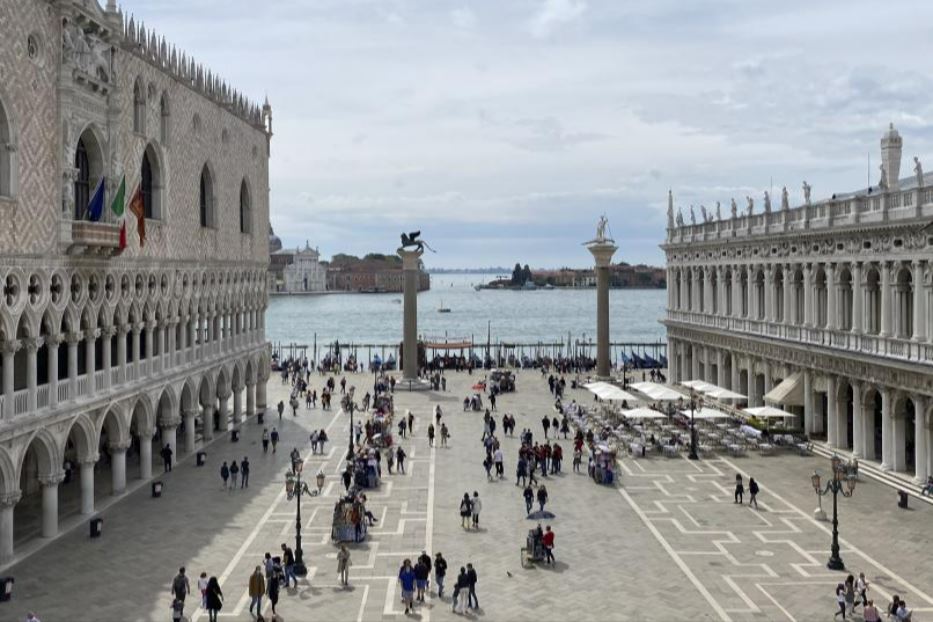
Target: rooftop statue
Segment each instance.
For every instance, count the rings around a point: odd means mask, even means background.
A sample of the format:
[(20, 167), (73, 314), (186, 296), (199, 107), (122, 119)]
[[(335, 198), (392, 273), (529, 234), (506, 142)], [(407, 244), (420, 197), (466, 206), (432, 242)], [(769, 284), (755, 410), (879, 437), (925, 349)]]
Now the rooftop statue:
[(676, 223), (678, 227), (683, 227), (684, 225), (684, 220), (683, 216), (682, 209), (679, 208), (678, 211), (676, 218)]
[(700, 206), (702, 222), (707, 223), (705, 222), (709, 222), (707, 211), (704, 205)]
[(804, 180), (802, 185), (803, 189), (805, 204), (810, 206), (811, 202), (811, 186)]
[(916, 175), (917, 183), (918, 188), (922, 188), (924, 184), (923, 175), (923, 171), (921, 163), (916, 155), (914, 159), (915, 164), (914, 171)]
[(771, 213), (771, 201), (770, 196), (768, 191), (764, 191), (764, 209), (765, 213)]
[(690, 210), (691, 225), (696, 225), (696, 217), (693, 205), (691, 205)]
[(748, 196), (746, 198), (747, 200), (748, 216), (752, 216), (754, 212), (754, 200), (752, 197)]
[(673, 228), (675, 223), (673, 209), (673, 201), (672, 192), (673, 191), (669, 190), (668, 199), (667, 215), (668, 225), (668, 229)]
[(716, 203), (716, 220), (722, 220), (721, 213), (721, 208), (720, 203), (718, 200)]
[(785, 185), (782, 189), (781, 208), (783, 212), (789, 210), (789, 202), (788, 191)]
[(732, 198), (731, 201), (731, 216), (733, 219), (737, 218), (738, 214), (737, 213), (737, 206), (736, 202), (734, 198)]

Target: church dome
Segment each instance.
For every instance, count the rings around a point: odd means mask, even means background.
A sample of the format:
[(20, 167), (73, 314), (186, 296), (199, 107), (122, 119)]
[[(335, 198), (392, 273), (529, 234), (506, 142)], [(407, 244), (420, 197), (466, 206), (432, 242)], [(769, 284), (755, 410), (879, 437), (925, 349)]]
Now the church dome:
[(269, 230), (269, 252), (274, 253), (282, 249), (282, 242), (280, 238), (274, 234), (271, 224), (270, 223)]

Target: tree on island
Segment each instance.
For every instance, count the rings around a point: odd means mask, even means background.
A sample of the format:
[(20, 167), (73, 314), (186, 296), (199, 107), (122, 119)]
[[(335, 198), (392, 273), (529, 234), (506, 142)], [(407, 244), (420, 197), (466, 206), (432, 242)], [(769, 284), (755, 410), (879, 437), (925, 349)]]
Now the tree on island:
[(533, 280), (532, 272), (528, 264), (525, 264), (523, 271), (523, 280), (522, 285)]
[(512, 272), (511, 283), (514, 286), (520, 286), (524, 284), (523, 277), (524, 279), (524, 272), (519, 262), (517, 262), (514, 267)]

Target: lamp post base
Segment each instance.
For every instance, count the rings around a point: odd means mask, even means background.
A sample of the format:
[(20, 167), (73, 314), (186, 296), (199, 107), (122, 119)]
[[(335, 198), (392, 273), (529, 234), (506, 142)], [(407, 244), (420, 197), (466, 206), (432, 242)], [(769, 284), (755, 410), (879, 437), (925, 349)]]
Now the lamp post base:
[(691, 450), (688, 455), (688, 459), (693, 460), (699, 460), (699, 457), (695, 450)]
[(820, 506), (820, 508), (815, 509), (813, 514), (815, 519), (821, 521), (827, 521), (827, 516), (824, 510)]
[(301, 561), (296, 561), (294, 568), (294, 574), (299, 577), (303, 577), (307, 576), (308, 572), (306, 565)]
[(843, 562), (840, 557), (836, 556), (830, 558), (827, 564), (827, 568), (831, 570), (840, 571), (845, 570), (845, 566)]

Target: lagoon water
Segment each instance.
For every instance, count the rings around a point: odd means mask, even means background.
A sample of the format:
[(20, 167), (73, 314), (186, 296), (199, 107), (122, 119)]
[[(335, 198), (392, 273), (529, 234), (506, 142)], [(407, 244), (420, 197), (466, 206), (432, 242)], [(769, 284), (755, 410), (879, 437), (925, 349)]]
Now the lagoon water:
[[(473, 285), (489, 281), (493, 276), (486, 274), (432, 275), (431, 290), (418, 294), (419, 333), (429, 340), (455, 340), (472, 338), (478, 343), (485, 343), (489, 329), (493, 341), (530, 343), (543, 342), (567, 342), (569, 333), (573, 339), (594, 339), (596, 327), (596, 289), (564, 289), (521, 291), (474, 290)], [(343, 294), (335, 293), (327, 295), (271, 297), (266, 317), (266, 337), (273, 342), (311, 344), (316, 338), (319, 345), (338, 340), (342, 343), (395, 344), (402, 339), (402, 294)], [(612, 342), (656, 342), (665, 339), (665, 331), (659, 321), (663, 316), (666, 300), (666, 290), (641, 290), (615, 289), (610, 291), (610, 329)], [(451, 313), (438, 313), (442, 305), (451, 309)]]

